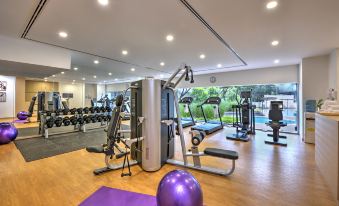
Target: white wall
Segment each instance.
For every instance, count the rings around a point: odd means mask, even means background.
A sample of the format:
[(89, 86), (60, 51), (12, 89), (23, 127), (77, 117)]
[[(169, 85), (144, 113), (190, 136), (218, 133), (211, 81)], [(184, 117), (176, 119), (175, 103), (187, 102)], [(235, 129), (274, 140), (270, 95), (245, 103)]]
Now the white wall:
[(71, 52), (68, 50), (39, 43), (23, 39), (13, 38), (2, 36), (0, 34), (0, 59), (10, 61), (16, 62), (27, 63), (36, 65), (40, 65), (59, 68), (69, 69), (71, 65)]
[(85, 102), (84, 87), (85, 87), (84, 84), (80, 83), (72, 84), (59, 82), (59, 91), (62, 96), (62, 93), (73, 93), (73, 98), (71, 99), (69, 99), (69, 107), (71, 108), (75, 108), (84, 107)]
[(4, 76), (0, 75), (0, 81), (5, 81), (7, 82), (7, 86), (6, 91), (0, 91), (1, 92), (6, 92), (6, 102), (0, 102), (0, 118), (15, 117), (15, 84), (16, 78), (14, 77), (8, 76)]
[(115, 83), (117, 84), (113, 84), (107, 85), (107, 92), (114, 91), (122, 91), (126, 90), (129, 86), (131, 84), (127, 83)]
[[(293, 65), (291, 66), (286, 66), (269, 68), (255, 69), (238, 71), (218, 73), (212, 74), (198, 75), (194, 77), (194, 83), (190, 84), (189, 82), (183, 81), (179, 84), (179, 87), (197, 87), (220, 86), (225, 86), (248, 85), (262, 84), (283, 83), (298, 83), (298, 65)], [(215, 83), (211, 83), (209, 79), (213, 76), (217, 78)]]
[(329, 57), (329, 88), (334, 88), (337, 92), (339, 89), (339, 49), (336, 49), (332, 51)]

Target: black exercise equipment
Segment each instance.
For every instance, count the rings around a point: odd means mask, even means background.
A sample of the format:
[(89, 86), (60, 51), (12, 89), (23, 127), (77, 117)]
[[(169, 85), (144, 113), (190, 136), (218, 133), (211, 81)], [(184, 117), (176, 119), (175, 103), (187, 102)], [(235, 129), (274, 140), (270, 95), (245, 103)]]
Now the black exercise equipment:
[(76, 110), (78, 114), (82, 114), (83, 113), (83, 109), (81, 108), (77, 108)]
[(279, 131), (281, 127), (284, 127), (288, 125), (282, 121), (283, 119), (283, 101), (271, 101), (270, 105), (269, 116), (270, 121), (267, 123), (266, 124), (272, 128), (273, 132), (273, 134), (268, 134), (269, 137), (273, 137), (273, 140), (271, 139), (265, 141), (266, 144), (278, 145), (283, 146), (287, 146), (286, 136), (283, 136), (279, 135), (280, 131)]
[(185, 107), (187, 107), (190, 117), (188, 118), (181, 118), (182, 127), (184, 128), (195, 125), (195, 122), (190, 108), (190, 104), (193, 102), (193, 98), (191, 97), (182, 97), (184, 98), (180, 99), (178, 103), (180, 104), (184, 104)]
[(99, 116), (97, 115), (91, 115), (91, 117), (92, 123), (96, 123), (98, 121), (97, 117)]
[(106, 112), (106, 107), (102, 106), (103, 107), (100, 107), (101, 112)]
[(45, 111), (46, 115), (47, 116), (51, 116), (52, 114), (52, 112), (50, 111)]
[(85, 121), (83, 117), (79, 117), (78, 116), (77, 121), (80, 125), (83, 125)]
[(55, 111), (55, 115), (58, 116), (63, 113), (63, 110), (62, 109), (58, 109)]
[(91, 123), (92, 119), (91, 121), (91, 115), (87, 116), (88, 115), (84, 115), (83, 118), (85, 123), (87, 124)]
[[(218, 97), (209, 97), (209, 98), (205, 100), (202, 104), (197, 107), (199, 107), (201, 108), (205, 123), (191, 127), (191, 130), (196, 130), (203, 131), (207, 134), (210, 134), (219, 130), (223, 129), (223, 125), (222, 118), (221, 118), (219, 106), (221, 102), (221, 99)], [(202, 107), (205, 105), (214, 105), (214, 107), (216, 107), (219, 119), (219, 121), (208, 121), (204, 112), (204, 108)]]
[(65, 126), (69, 126), (71, 124), (70, 119), (69, 117), (64, 117), (63, 120), (63, 125)]
[(109, 122), (111, 120), (112, 116), (110, 115), (105, 116), (107, 117), (107, 121)]
[(95, 107), (90, 107), (89, 110), (91, 113), (95, 113)]
[(78, 121), (77, 118), (78, 117), (72, 116), (70, 117), (70, 121), (72, 125), (76, 125)]
[(89, 113), (89, 109), (90, 108), (87, 107), (83, 108), (83, 112), (84, 114), (88, 114)]
[(112, 111), (111, 107), (107, 106), (106, 107), (106, 111), (108, 112), (112, 112)]
[(228, 135), (226, 137), (227, 139), (234, 140), (242, 141), (246, 142), (250, 139), (248, 135), (251, 134), (255, 134), (255, 116), (254, 111), (256, 107), (256, 106), (252, 104), (252, 102), (251, 91), (242, 91), (240, 94), (240, 100), (239, 102), (237, 98), (238, 105), (232, 105), (233, 113), (233, 127), (236, 127), (236, 134)]
[(100, 107), (96, 107), (94, 108), (96, 113), (100, 113), (101, 112), (101, 108)]
[(73, 116), (77, 111), (77, 109), (76, 108), (72, 108), (71, 110), (70, 108), (70, 112)]
[(61, 117), (57, 117), (54, 122), (56, 126), (57, 127), (61, 127), (63, 123), (63, 118)]
[(103, 120), (103, 115), (97, 115), (97, 120), (98, 122), (102, 122)]
[(47, 128), (52, 128), (54, 125), (54, 118), (53, 117), (49, 117), (46, 121), (46, 124)]
[(64, 108), (63, 111), (63, 115), (69, 115), (67, 114), (71, 111), (67, 108)]

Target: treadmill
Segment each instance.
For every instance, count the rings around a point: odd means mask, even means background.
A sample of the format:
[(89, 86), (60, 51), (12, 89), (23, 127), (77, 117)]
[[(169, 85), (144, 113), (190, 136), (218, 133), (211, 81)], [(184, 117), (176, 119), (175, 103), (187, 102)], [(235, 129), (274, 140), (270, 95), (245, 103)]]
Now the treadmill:
[(183, 104), (187, 105), (190, 116), (190, 117), (185, 118), (181, 118), (182, 127), (184, 128), (195, 125), (195, 122), (190, 108), (190, 104), (193, 102), (193, 98), (191, 97), (182, 97), (184, 98), (180, 99), (179, 104)]
[[(219, 106), (221, 102), (221, 99), (218, 97), (209, 97), (209, 98), (205, 100), (202, 104), (197, 107), (199, 107), (201, 108), (205, 123), (191, 127), (191, 130), (196, 130), (203, 131), (207, 134), (210, 134), (219, 130), (223, 129), (223, 124), (222, 119), (220, 113)], [(204, 112), (203, 106), (205, 105), (215, 105), (217, 108), (217, 112), (219, 117), (219, 121), (208, 121)]]

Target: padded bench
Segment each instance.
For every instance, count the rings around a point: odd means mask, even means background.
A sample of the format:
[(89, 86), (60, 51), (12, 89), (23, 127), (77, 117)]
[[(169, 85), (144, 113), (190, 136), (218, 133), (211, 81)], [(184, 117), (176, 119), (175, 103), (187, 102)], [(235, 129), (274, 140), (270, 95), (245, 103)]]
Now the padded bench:
[(207, 148), (204, 150), (204, 154), (216, 157), (223, 158), (227, 159), (236, 160), (239, 158), (238, 153), (235, 151), (221, 149), (213, 148)]
[(92, 146), (86, 147), (86, 151), (92, 153), (104, 153), (104, 146), (102, 145), (98, 146)]

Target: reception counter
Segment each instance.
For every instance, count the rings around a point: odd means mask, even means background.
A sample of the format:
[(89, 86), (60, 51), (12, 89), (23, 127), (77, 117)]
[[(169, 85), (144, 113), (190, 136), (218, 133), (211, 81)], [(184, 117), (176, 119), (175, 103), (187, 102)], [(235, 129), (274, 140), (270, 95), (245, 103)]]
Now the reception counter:
[(338, 193), (338, 189), (339, 183), (338, 185), (339, 177), (338, 173), (339, 153), (339, 146), (338, 142), (339, 136), (338, 129), (339, 131), (339, 116), (327, 116), (320, 114), (316, 114), (315, 121), (315, 157), (316, 163), (324, 178), (327, 184), (331, 190), (334, 198), (338, 201), (339, 197)]

